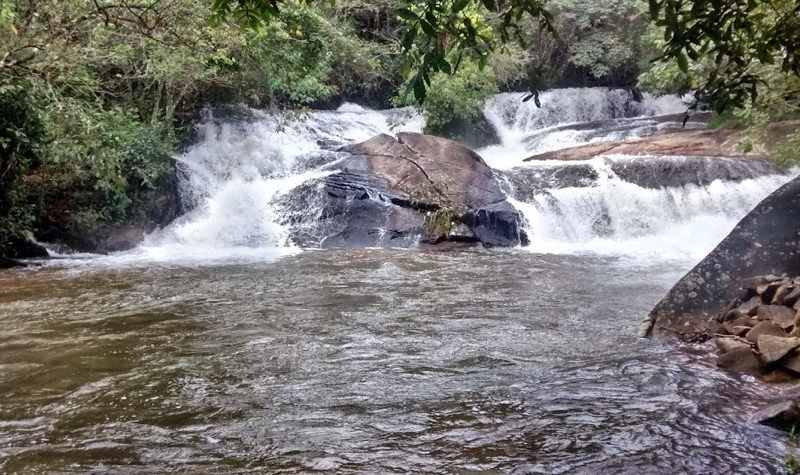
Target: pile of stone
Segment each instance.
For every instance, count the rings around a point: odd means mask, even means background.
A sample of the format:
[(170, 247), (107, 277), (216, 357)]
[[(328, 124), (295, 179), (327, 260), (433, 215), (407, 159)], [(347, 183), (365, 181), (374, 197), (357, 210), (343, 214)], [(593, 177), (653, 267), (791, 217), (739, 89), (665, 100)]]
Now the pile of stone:
[(757, 376), (767, 375), (770, 380), (782, 380), (800, 377), (800, 293), (800, 276), (793, 279), (787, 276), (766, 275), (749, 278), (743, 281), (737, 295), (722, 312), (717, 319), (719, 325), (714, 340), (721, 354), (717, 366)]

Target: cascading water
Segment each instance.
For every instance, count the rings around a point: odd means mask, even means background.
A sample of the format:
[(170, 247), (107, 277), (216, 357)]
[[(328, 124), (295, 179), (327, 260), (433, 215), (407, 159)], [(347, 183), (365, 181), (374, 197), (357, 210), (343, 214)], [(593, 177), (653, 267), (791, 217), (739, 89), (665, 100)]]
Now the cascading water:
[[(188, 213), (135, 250), (102, 258), (52, 259), (40, 267), (0, 271), (0, 472), (285, 472), (720, 473), (769, 473), (780, 471), (788, 453), (799, 456), (783, 432), (747, 420), (778, 392), (754, 378), (718, 371), (705, 351), (681, 345), (655, 344), (637, 336), (642, 320), (670, 287), (761, 198), (788, 179), (762, 161), (685, 157), (603, 157), (577, 162), (521, 162), (524, 157), (571, 134), (576, 143), (602, 136), (648, 134), (670, 120), (629, 117), (657, 111), (654, 106), (629, 103), (625, 91), (573, 90), (547, 93), (541, 112), (501, 95), (486, 109), (508, 107), (498, 127), (505, 140), (492, 159), (498, 180), (528, 221), (531, 246), (506, 252), (304, 252), (278, 260), (270, 257), (292, 251), (297, 217), (312, 228), (325, 209), (296, 195), (322, 181), (347, 180), (324, 166), (347, 155), (336, 147), (367, 139), (407, 117), (400, 129), (421, 130), (422, 119), (405, 111), (374, 112), (348, 105), (335, 112), (314, 112), (292, 121), (265, 113), (240, 123), (207, 120), (199, 127), (197, 143), (180, 157), (180, 187)], [(661, 113), (677, 107), (677, 98), (658, 100)]]
[[(541, 109), (518, 94), (499, 94), (488, 102), (483, 113), (498, 133), (502, 143), (478, 151), (507, 183), (507, 193), (528, 224), (532, 252), (560, 253), (589, 252), (617, 254), (665, 254), (696, 259), (712, 248), (734, 224), (767, 194), (789, 179), (759, 162), (738, 162), (735, 172), (714, 164), (701, 171), (687, 168), (692, 176), (705, 176), (705, 181), (669, 183), (674, 171), (664, 171), (665, 162), (676, 168), (688, 167), (699, 159), (636, 159), (644, 174), (651, 173), (656, 186), (638, 183), (636, 177), (618, 173), (624, 158), (602, 157), (580, 164), (557, 162), (522, 162), (523, 158), (539, 152), (595, 141), (636, 137), (679, 126), (676, 118), (667, 115), (685, 111), (685, 103), (677, 96), (634, 100), (630, 91), (598, 88), (557, 90), (541, 94)], [(187, 213), (165, 230), (152, 234), (136, 253), (147, 258), (259, 256), (293, 249), (286, 213), (298, 213), (287, 192), (305, 183), (313, 183), (334, 172), (321, 166), (341, 158), (337, 147), (363, 141), (377, 134), (423, 130), (424, 118), (409, 109), (371, 111), (348, 103), (336, 111), (313, 112), (290, 117), (255, 111), (252, 120), (230, 123), (209, 118), (198, 127), (198, 142), (179, 157), (180, 188)], [(713, 159), (708, 163), (721, 164), (723, 159)], [(314, 209), (308, 209), (308, 216), (316, 216)], [(303, 226), (315, 226), (307, 219)]]
[[(548, 179), (550, 187), (516, 196), (512, 202), (524, 215), (528, 225), (527, 230), (532, 242), (531, 250), (542, 253), (560, 253), (591, 252), (603, 254), (634, 255), (638, 257), (679, 258), (700, 259), (735, 226), (736, 222), (760, 202), (769, 193), (788, 181), (789, 176), (781, 174), (761, 174), (757, 163), (750, 169), (744, 167), (736, 171), (742, 173), (752, 170), (751, 176), (741, 176), (739, 181), (714, 180), (706, 184), (687, 183), (680, 186), (651, 186), (634, 182), (643, 177), (621, 175), (618, 165), (634, 159), (627, 157), (598, 157), (588, 162), (591, 177), (562, 187)], [(542, 175), (547, 169), (575, 166), (563, 162), (532, 165)], [(726, 164), (714, 159), (715, 173), (725, 177)], [(676, 158), (669, 161), (696, 161), (700, 158)], [(659, 166), (659, 158), (652, 157), (654, 167)]]
[(323, 111), (289, 116), (253, 111), (253, 119), (240, 122), (221, 122), (209, 117), (199, 125), (197, 143), (178, 158), (181, 198), (188, 212), (165, 230), (149, 236), (138, 252), (148, 257), (225, 257), (238, 256), (245, 257), (289, 249), (294, 245), (287, 239), (287, 228), (279, 222), (280, 206), (275, 202), (285, 193), (306, 182), (326, 176), (332, 172), (313, 168), (313, 160), (323, 158), (328, 162), (335, 159), (336, 153), (329, 150), (343, 145), (366, 140), (377, 134), (398, 131), (420, 132), (424, 124), (420, 115), (408, 108), (385, 111), (372, 111), (353, 104), (345, 104), (336, 111)]
[[(537, 107), (532, 101), (523, 102), (524, 94), (514, 93), (498, 94), (484, 105), (484, 115), (496, 130), (501, 140), (500, 144), (484, 148), (478, 151), (492, 167), (500, 169), (518, 166), (519, 159), (538, 153), (565, 148), (590, 142), (635, 138), (651, 128), (648, 134), (656, 133), (660, 125), (648, 117), (686, 112), (687, 104), (682, 98), (675, 96), (654, 97), (645, 93), (641, 101), (636, 101), (630, 91), (618, 89), (594, 88), (569, 88), (544, 92), (540, 97), (541, 107)], [(568, 127), (577, 124), (585, 124), (577, 127)]]

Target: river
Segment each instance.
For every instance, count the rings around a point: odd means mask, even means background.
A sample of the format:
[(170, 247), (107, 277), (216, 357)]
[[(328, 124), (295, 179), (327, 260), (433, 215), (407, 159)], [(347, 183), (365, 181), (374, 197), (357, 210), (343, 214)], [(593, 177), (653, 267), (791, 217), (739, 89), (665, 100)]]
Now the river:
[[(197, 144), (180, 157), (186, 215), (133, 250), (109, 256), (63, 255), (30, 268), (0, 272), (0, 466), (3, 472), (281, 472), (504, 472), (516, 473), (771, 472), (781, 469), (788, 445), (785, 433), (746, 422), (763, 397), (777, 390), (754, 379), (717, 370), (705, 349), (639, 338), (641, 321), (672, 285), (718, 242), (751, 207), (791, 176), (774, 175), (650, 190), (625, 181), (613, 172), (614, 157), (589, 164), (598, 172), (589, 185), (552, 187), (547, 194), (513, 198), (528, 220), (530, 248), (423, 251), (412, 249), (323, 250), (292, 244), (292, 225), (281, 219), (281, 193), (324, 172), (296, 165), (323, 139), (347, 143), (368, 138), (402, 114), (408, 129), (421, 128), (420, 118), (407, 111), (376, 112), (350, 106), (281, 128), (269, 114), (244, 125), (212, 121), (202, 124)], [(677, 100), (648, 99), (651, 110), (630, 110), (629, 100), (612, 90), (573, 90), (556, 94), (542, 112), (523, 110), (506, 94), (487, 105), (486, 117), (500, 121), (502, 144), (480, 151), (495, 168), (510, 171), (527, 154), (659, 126), (645, 116), (675, 111)], [(615, 121), (613, 131), (569, 129), (547, 127), (598, 120)], [(560, 164), (534, 165), (538, 177)]]

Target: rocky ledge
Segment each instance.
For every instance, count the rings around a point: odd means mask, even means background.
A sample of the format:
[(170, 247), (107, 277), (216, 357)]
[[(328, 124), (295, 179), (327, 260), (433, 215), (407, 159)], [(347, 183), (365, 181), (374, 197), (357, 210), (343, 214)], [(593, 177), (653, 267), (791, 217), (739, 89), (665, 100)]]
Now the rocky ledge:
[[(738, 130), (724, 129), (700, 130), (685, 129), (634, 140), (594, 143), (538, 154), (524, 159), (524, 161), (545, 160), (560, 160), (569, 161), (590, 159), (602, 155), (668, 156), (709, 157), (742, 157), (760, 159), (767, 159), (770, 151), (763, 149), (757, 149), (745, 155), (738, 145), (744, 137), (744, 133)], [(796, 120), (771, 124), (767, 131), (768, 143), (776, 143), (778, 138), (784, 136), (799, 125)]]
[[(738, 132), (730, 130), (694, 130), (692, 131), (676, 132), (636, 140), (617, 142), (604, 142), (586, 145), (538, 154), (527, 158), (523, 161), (546, 160), (586, 160), (601, 155), (617, 154), (622, 155), (681, 156), (732, 157), (744, 155), (735, 148)], [(759, 158), (767, 158), (762, 155), (755, 155)]]

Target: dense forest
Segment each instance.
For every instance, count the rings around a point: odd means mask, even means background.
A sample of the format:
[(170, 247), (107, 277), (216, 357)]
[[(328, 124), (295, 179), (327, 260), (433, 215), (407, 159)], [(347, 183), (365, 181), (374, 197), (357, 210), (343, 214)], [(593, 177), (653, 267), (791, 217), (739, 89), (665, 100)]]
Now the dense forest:
[[(752, 147), (763, 139), (766, 122), (796, 117), (800, 87), (795, 53), (779, 41), (752, 50), (741, 38), (761, 32), (742, 30), (741, 19), (732, 17), (730, 34), (741, 39), (733, 48), (747, 57), (677, 43), (702, 34), (690, 31), (674, 35), (692, 22), (675, 14), (674, 2), (558, 0), (506, 10), (492, 2), (437, 1), (410, 5), (400, 0), (315, 2), (210, 2), (202, 0), (1, 0), (0, 13), (0, 249), (18, 248), (26, 230), (58, 240), (60, 234), (82, 234), (109, 224), (137, 221), (163, 207), (162, 190), (174, 186), (174, 156), (191, 138), (191, 125), (210, 109), (217, 114), (242, 114), (250, 107), (287, 110), (287, 119), (308, 108), (334, 108), (345, 100), (376, 107), (412, 105), (425, 112), (428, 132), (447, 136), (454, 125), (477, 120), (484, 101), (498, 91), (524, 91), (566, 86), (604, 86), (638, 88), (658, 94), (697, 90), (722, 77), (739, 81), (721, 102), (719, 85), (709, 100), (725, 111), (716, 122), (751, 129)], [(777, 35), (797, 41), (797, 2), (754, 2), (746, 17)], [(796, 133), (776, 155), (783, 161), (791, 160), (800, 138)]]

